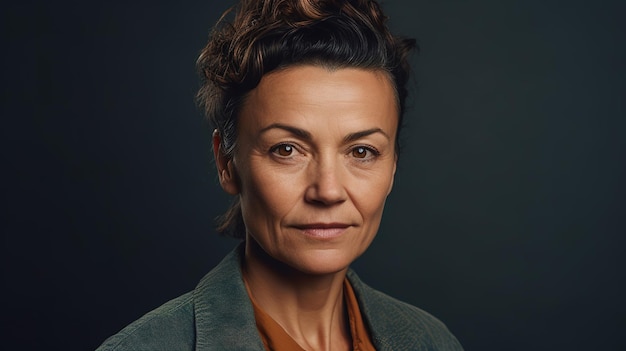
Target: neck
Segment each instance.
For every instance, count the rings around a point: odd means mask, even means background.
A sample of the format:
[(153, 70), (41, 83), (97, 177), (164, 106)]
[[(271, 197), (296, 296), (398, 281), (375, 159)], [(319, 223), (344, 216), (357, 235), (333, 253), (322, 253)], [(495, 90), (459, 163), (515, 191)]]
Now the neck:
[(320, 275), (307, 274), (299, 271), (271, 257), (253, 239), (247, 238), (246, 243), (244, 266), (244, 275), (249, 292), (256, 304), (270, 316), (303, 348), (309, 350), (333, 350), (350, 349), (350, 334), (345, 310), (343, 294), (343, 283), (347, 269), (335, 273)]

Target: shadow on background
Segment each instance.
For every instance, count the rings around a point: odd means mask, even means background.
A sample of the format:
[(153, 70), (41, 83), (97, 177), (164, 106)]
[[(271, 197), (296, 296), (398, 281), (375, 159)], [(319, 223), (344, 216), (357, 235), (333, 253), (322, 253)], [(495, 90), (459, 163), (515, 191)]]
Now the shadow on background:
[[(389, 0), (384, 3), (396, 31), (418, 38), (423, 52), (415, 58), (419, 95), (408, 114), (400, 167), (379, 235), (370, 250), (354, 265), (366, 283), (427, 310), (444, 321), (468, 350), (617, 349), (625, 323), (624, 288), (625, 130), (626, 62), (624, 6), (620, 1), (409, 1)], [(187, 291), (237, 243), (213, 234), (213, 218), (226, 208), (229, 200), (219, 189), (211, 160), (209, 130), (192, 100), (198, 85), (193, 64), (212, 24), (229, 4), (207, 1), (183, 7), (164, 2), (105, 3), (66, 1), (11, 4), (1, 15), (4, 39), (2, 111), (3, 175), (2, 265), (5, 306), (2, 316), (2, 338), (10, 349), (40, 349), (89, 350), (142, 314)]]

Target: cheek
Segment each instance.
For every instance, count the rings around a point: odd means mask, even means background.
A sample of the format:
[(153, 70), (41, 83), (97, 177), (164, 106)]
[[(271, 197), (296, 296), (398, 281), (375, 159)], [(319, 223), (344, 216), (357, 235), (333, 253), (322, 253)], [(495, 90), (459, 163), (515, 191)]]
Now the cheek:
[(242, 177), (241, 182), (242, 190), (241, 194), (242, 208), (249, 218), (253, 217), (270, 222), (275, 222), (285, 216), (298, 200), (298, 188), (295, 179), (285, 179), (278, 173), (270, 171), (262, 167), (251, 167), (249, 171)]
[(368, 179), (356, 183), (352, 190), (352, 199), (363, 218), (370, 225), (375, 224), (377, 225), (381, 218), (386, 199), (389, 193), (390, 185), (393, 181), (393, 177), (387, 174), (383, 175), (379, 174), (370, 176)]

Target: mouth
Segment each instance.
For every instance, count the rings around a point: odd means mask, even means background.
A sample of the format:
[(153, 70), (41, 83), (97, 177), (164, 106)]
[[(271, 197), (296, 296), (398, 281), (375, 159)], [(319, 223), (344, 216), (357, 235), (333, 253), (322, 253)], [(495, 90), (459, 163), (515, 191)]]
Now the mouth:
[(293, 226), (299, 230), (305, 235), (313, 238), (320, 239), (331, 239), (336, 238), (342, 235), (350, 226), (349, 224), (341, 223), (315, 223), (311, 224), (299, 225)]

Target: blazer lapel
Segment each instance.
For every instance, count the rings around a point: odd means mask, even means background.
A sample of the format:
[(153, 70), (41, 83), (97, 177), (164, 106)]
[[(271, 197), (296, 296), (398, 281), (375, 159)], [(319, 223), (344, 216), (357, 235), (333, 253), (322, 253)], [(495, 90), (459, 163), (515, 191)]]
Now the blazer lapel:
[(244, 285), (240, 265), (244, 245), (239, 245), (236, 249), (226, 256), (221, 263), (208, 273), (199, 283), (193, 293), (195, 318), (196, 338), (196, 351), (223, 350), (248, 350), (263, 351), (264, 347), (256, 326), (253, 309)]

